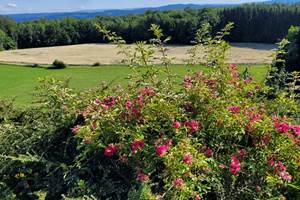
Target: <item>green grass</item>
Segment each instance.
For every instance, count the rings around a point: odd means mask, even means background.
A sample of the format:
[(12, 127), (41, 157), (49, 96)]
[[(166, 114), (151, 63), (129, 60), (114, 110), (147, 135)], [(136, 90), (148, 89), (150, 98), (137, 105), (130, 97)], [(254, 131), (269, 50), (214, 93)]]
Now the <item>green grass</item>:
[[(35, 68), (13, 65), (0, 64), (0, 99), (8, 99), (16, 97), (15, 101), (16, 105), (29, 105), (33, 100), (32, 94), (36, 86), (38, 86), (38, 78), (43, 77), (52, 77), (60, 79), (71, 78), (70, 83), (70, 87), (80, 90), (92, 88), (98, 85), (103, 81), (111, 81), (115, 84), (125, 85), (127, 81), (126, 78), (131, 72), (131, 68), (124, 66), (108, 66), (94, 67), (74, 66), (70, 66), (65, 69), (55, 70), (51, 70), (40, 68)], [(249, 71), (255, 78), (256, 82), (262, 82), (266, 74), (267, 70), (266, 66), (262, 65), (241, 65), (238, 70), (242, 71), (248, 66)], [(181, 77), (188, 71), (183, 65), (175, 65), (171, 67), (173, 71)], [(205, 68), (200, 66), (192, 70), (196, 71)]]

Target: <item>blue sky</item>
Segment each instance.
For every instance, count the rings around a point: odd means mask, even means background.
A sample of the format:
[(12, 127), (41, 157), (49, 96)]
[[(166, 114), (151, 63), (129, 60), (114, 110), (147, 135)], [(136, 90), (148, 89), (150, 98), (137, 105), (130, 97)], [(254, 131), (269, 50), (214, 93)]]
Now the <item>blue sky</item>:
[(15, 13), (45, 12), (50, 12), (69, 11), (91, 9), (113, 9), (132, 8), (143, 7), (158, 6), (170, 4), (185, 3), (205, 4), (220, 3), (237, 3), (259, 1), (266, 1), (264, 0), (185, 0), (187, 1), (181, 0), (0, 0), (0, 14)]

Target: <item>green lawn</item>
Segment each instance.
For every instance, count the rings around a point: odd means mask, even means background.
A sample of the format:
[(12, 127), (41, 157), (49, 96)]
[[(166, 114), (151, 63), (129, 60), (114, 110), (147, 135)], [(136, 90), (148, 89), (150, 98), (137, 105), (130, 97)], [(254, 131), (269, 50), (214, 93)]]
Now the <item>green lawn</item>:
[[(123, 85), (127, 82), (126, 77), (131, 73), (131, 69), (125, 66), (105, 66), (97, 67), (75, 66), (69, 66), (68, 68), (59, 70), (51, 70), (40, 68), (33, 68), (21, 66), (0, 64), (0, 99), (7, 99), (16, 97), (15, 103), (18, 105), (29, 105), (33, 99), (32, 94), (35, 88), (38, 84), (38, 77), (53, 77), (61, 79), (67, 78), (71, 78), (70, 85), (73, 88), (81, 90), (91, 88), (96, 86), (103, 81), (113, 81), (113, 83)], [(255, 78), (257, 82), (262, 82), (266, 74), (267, 70), (266, 66), (262, 65), (241, 65), (238, 70), (242, 71), (248, 66), (249, 71)], [(183, 65), (172, 65), (172, 71), (176, 73), (181, 77), (188, 71)], [(196, 71), (205, 68), (199, 66), (192, 70)]]

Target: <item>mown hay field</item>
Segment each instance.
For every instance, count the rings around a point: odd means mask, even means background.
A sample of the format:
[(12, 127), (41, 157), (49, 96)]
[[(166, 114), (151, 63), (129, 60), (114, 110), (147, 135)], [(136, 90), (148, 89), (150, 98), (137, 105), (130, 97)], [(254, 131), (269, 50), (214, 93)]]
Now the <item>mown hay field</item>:
[[(91, 65), (97, 62), (108, 65), (114, 64), (120, 64), (123, 57), (118, 53), (118, 49), (115, 45), (107, 44), (84, 44), (80, 45), (76, 45), (53, 47), (37, 48), (6, 51), (0, 52), (0, 62), (8, 63), (43, 64), (51, 64), (56, 59), (61, 60), (68, 64), (79, 65)], [(227, 54), (227, 63), (246, 63), (250, 64), (265, 63), (271, 63), (276, 45), (271, 44), (249, 43), (233, 43)], [(167, 47), (170, 49), (169, 53), (170, 57), (174, 57), (173, 64), (182, 64), (188, 58), (186, 54), (190, 46), (179, 46), (171, 45)]]

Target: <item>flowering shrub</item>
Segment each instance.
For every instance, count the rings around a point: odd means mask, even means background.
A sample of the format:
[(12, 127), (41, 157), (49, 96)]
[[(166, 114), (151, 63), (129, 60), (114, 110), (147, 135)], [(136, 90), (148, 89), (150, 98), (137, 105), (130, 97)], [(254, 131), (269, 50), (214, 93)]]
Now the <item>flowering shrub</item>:
[[(228, 44), (222, 40), (230, 28), (230, 24), (215, 37), (208, 37), (206, 25), (197, 32), (196, 44), (190, 52), (189, 70), (179, 86), (174, 81), (175, 75), (170, 73), (169, 59), (166, 55), (167, 50), (164, 46), (163, 34), (157, 26), (151, 27), (156, 37), (151, 46), (138, 43), (134, 52), (122, 46), (121, 40), (109, 31), (103, 30), (109, 39), (119, 43), (135, 73), (129, 86), (125, 89), (118, 87), (111, 88), (105, 85), (98, 89), (76, 94), (64, 88), (53, 87), (56, 94), (45, 103), (53, 107), (62, 112), (59, 121), (70, 120), (74, 124), (68, 129), (72, 136), (63, 143), (74, 139), (72, 157), (52, 169), (68, 189), (61, 189), (60, 194), (75, 197), (82, 195), (93, 195), (100, 199), (114, 198), (121, 199), (284, 199), (300, 199), (300, 149), (299, 102), (283, 93), (271, 99), (267, 96), (269, 88), (256, 82), (250, 77), (243, 78), (238, 72), (236, 65), (225, 64), (224, 59)], [(194, 63), (198, 60), (196, 51), (205, 47), (207, 65), (209, 72), (192, 72)], [(154, 65), (153, 48), (158, 48), (161, 53), (162, 67)], [(146, 70), (140, 74), (138, 66), (145, 66)], [(68, 145), (60, 154), (68, 154)]]
[[(132, 84), (130, 90), (120, 90), (101, 96), (96, 96), (94, 100), (80, 110), (77, 115), (84, 118), (84, 122), (77, 127), (75, 137), (82, 141), (82, 148), (92, 152), (97, 151), (112, 160), (116, 160), (135, 169), (136, 179), (135, 185), (148, 189), (139, 191), (144, 191), (147, 199), (245, 199), (261, 198), (265, 199), (284, 196), (295, 198), (299, 197), (299, 162), (300, 148), (299, 138), (299, 106), (295, 100), (289, 98), (289, 103), (280, 103), (265, 97), (268, 88), (253, 81), (251, 77), (245, 79), (240, 76), (237, 70), (237, 66), (225, 64), (222, 58), (228, 45), (217, 37), (206, 42), (208, 49), (208, 63), (211, 68), (210, 73), (198, 72), (184, 76), (180, 92), (168, 80), (162, 81), (157, 79), (155, 70), (152, 66), (143, 78), (142, 84)], [(227, 35), (225, 30), (222, 34)]]

